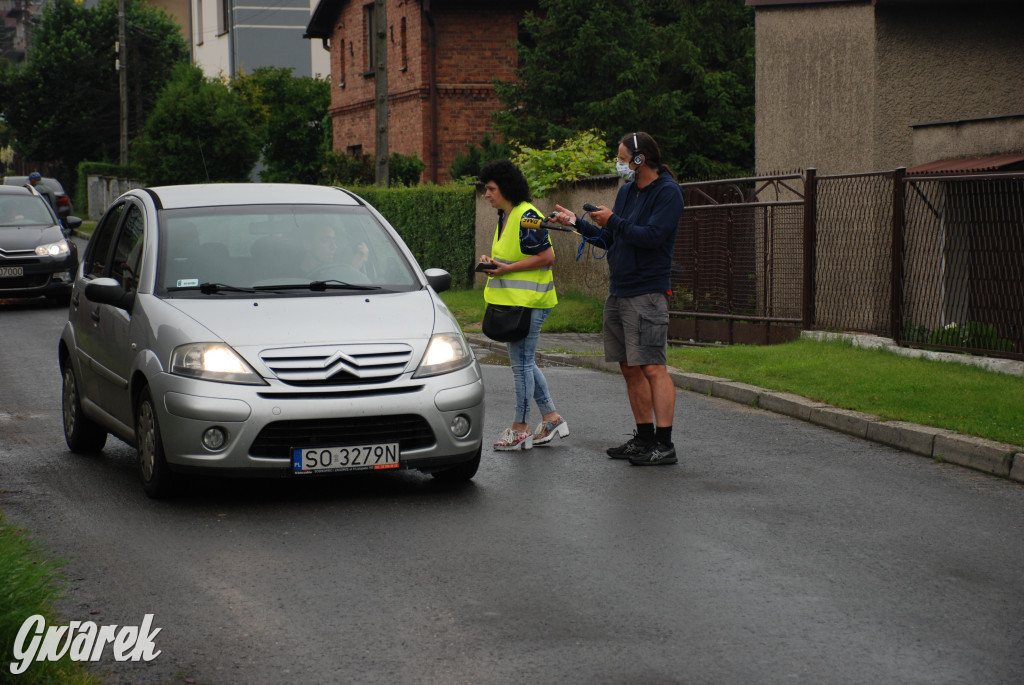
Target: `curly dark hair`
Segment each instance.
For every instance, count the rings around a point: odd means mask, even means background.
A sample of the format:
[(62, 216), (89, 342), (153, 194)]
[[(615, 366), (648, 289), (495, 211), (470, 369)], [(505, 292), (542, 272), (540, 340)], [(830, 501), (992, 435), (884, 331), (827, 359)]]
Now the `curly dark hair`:
[(520, 170), (508, 160), (494, 160), (484, 165), (479, 174), (479, 181), (483, 184), (493, 181), (497, 186), (502, 195), (515, 206), (523, 202), (530, 201), (531, 197), (528, 182)]

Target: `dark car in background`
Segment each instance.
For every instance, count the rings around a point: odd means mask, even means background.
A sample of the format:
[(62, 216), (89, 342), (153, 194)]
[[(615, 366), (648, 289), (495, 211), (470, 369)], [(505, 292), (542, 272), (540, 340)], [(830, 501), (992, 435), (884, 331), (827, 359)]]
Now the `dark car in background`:
[(80, 226), (81, 219), (69, 215), (66, 228), (61, 225), (46, 199), (31, 187), (4, 184), (0, 189), (0, 298), (24, 298), (42, 296), (66, 303), (70, 297), (79, 263), (77, 248), (66, 232)]
[[(62, 185), (56, 178), (43, 176), (40, 181), (47, 185), (54, 193), (56, 201), (56, 209), (58, 216), (62, 222), (66, 222), (67, 218), (73, 213), (73, 207), (69, 196)], [(28, 176), (6, 176), (4, 179), (4, 185), (24, 186), (29, 184), (29, 180)]]

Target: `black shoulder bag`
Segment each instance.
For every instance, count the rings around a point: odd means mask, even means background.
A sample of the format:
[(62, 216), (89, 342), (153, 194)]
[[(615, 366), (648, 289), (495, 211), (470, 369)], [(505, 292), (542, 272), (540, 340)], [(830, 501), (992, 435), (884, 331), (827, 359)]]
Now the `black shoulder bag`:
[(483, 334), (493, 340), (500, 342), (514, 342), (524, 339), (529, 333), (531, 321), (531, 313), (530, 308), (519, 306), (487, 304), (482, 325)]

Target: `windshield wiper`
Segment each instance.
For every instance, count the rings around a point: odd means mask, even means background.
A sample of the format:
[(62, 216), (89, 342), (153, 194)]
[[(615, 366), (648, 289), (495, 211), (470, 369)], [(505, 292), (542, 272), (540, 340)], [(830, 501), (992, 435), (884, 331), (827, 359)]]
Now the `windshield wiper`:
[(251, 294), (257, 291), (253, 289), (234, 286), (228, 284), (213, 282), (205, 282), (195, 286), (170, 287), (166, 289), (169, 292), (174, 292), (198, 289), (201, 293), (206, 295), (215, 294), (221, 292), (234, 292), (247, 293)]
[(309, 290), (318, 292), (322, 292), (328, 290), (380, 290), (381, 286), (358, 285), (332, 279), (323, 281), (313, 281), (307, 284), (283, 284), (275, 285), (255, 286), (255, 289), (261, 291), (267, 290), (271, 291), (286, 290)]

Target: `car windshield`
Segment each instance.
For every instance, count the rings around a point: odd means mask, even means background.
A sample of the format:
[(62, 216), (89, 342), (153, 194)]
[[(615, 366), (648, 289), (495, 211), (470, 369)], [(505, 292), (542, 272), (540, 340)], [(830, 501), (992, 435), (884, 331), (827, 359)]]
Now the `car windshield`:
[(0, 226), (12, 226), (53, 225), (55, 221), (48, 209), (43, 198), (32, 195), (25, 195), (21, 196), (10, 196), (0, 197)]
[(157, 292), (164, 296), (189, 297), (253, 295), (253, 291), (271, 293), (324, 292), (359, 292), (367, 290), (409, 291), (421, 286), (401, 251), (381, 224), (364, 207), (260, 205), (161, 210)]

